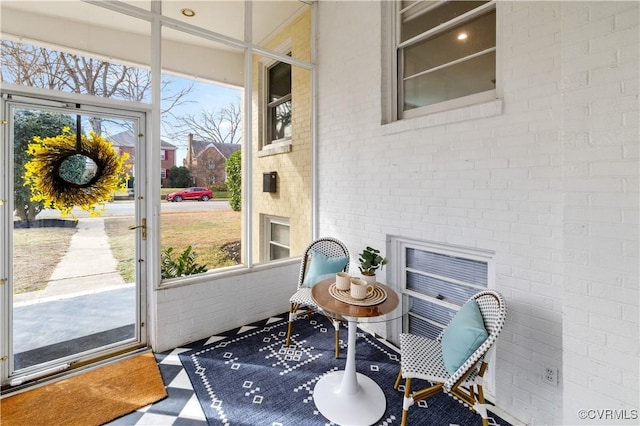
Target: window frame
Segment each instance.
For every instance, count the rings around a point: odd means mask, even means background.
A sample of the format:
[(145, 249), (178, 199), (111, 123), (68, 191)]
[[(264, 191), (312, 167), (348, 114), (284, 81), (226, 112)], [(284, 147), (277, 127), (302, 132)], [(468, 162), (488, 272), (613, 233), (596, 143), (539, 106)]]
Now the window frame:
[[(274, 140), (271, 140), (271, 124), (269, 104), (273, 104), (269, 100), (269, 70), (273, 67), (280, 63), (286, 63), (290, 65), (293, 74), (293, 63), (284, 61), (270, 57), (264, 57), (259, 60), (259, 69), (260, 123), (259, 147), (258, 157), (291, 152), (292, 139), (291, 137)], [(291, 40), (287, 40), (274, 50), (290, 57), (292, 56), (291, 44)], [(289, 95), (287, 100), (292, 100), (293, 82), (292, 82)], [(280, 99), (283, 102), (287, 101)]]
[(273, 130), (273, 121), (271, 112), (276, 109), (281, 105), (292, 101), (292, 84), (289, 84), (289, 93), (274, 101), (270, 101), (272, 83), (272, 79), (269, 73), (277, 66), (283, 64), (287, 65), (289, 68), (289, 75), (291, 79), (292, 64), (280, 61), (277, 61), (266, 69), (266, 88), (267, 94), (266, 105), (265, 103), (267, 121), (266, 126), (266, 137), (265, 142), (268, 144), (276, 143), (291, 139), (292, 136), (274, 139), (272, 134)]
[[(263, 230), (264, 240), (263, 254), (264, 262), (271, 262), (281, 260), (285, 260), (290, 258), (290, 247), (291, 241), (289, 238), (289, 246), (285, 245), (272, 239), (271, 225), (274, 224), (286, 226), (291, 230), (289, 218), (270, 215), (263, 215)], [(275, 259), (271, 257), (271, 246), (274, 245), (289, 250), (289, 255), (285, 257)]]
[[(403, 9), (400, 1), (394, 9), (395, 17), (393, 21), (394, 28), (392, 32), (394, 36), (393, 51), (393, 78), (394, 82), (393, 95), (394, 95), (393, 120), (409, 119), (454, 109), (462, 108), (493, 101), (497, 98), (498, 70), (498, 39), (496, 35), (496, 45), (491, 49), (487, 49), (481, 53), (495, 52), (496, 56), (495, 64), (496, 78), (493, 89), (472, 94), (404, 111), (404, 80), (403, 76), (404, 50), (414, 45), (437, 35), (463, 23), (478, 17), (492, 10), (496, 12), (496, 21), (495, 30), (497, 35), (498, 23), (498, 9), (496, 0), (492, 0), (444, 23), (414, 36), (405, 41), (401, 41), (403, 15), (423, 2), (418, 1), (409, 5)], [(459, 58), (433, 69), (437, 69), (465, 58)], [(435, 4), (420, 13), (427, 13), (434, 8)]]

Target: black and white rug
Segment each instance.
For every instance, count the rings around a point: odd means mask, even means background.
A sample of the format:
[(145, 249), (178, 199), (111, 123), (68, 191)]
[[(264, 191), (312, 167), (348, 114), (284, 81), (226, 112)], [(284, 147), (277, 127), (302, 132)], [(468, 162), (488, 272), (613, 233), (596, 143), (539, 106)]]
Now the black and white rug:
[[(291, 347), (284, 346), (287, 329), (287, 322), (284, 315), (258, 324), (243, 327), (211, 338), (190, 350), (179, 355), (210, 425), (227, 425), (266, 426), (289, 425), (297, 426), (332, 425), (316, 408), (313, 399), (313, 389), (318, 380), (326, 373), (344, 369), (347, 348), (342, 344), (341, 358), (334, 358), (334, 330), (329, 320), (317, 314), (309, 321), (302, 319), (295, 321)], [(356, 369), (378, 383), (384, 391), (387, 401), (386, 411), (376, 425), (400, 425), (403, 392), (392, 389), (399, 367), (399, 354), (396, 349), (370, 334), (358, 330), (356, 357)], [(481, 425), (481, 418), (447, 395), (440, 394), (428, 399), (428, 409), (423, 401), (409, 409), (409, 423), (415, 425)], [(490, 413), (489, 424), (510, 426), (506, 421)], [(340, 329), (346, 343), (347, 327)], [(414, 389), (422, 384), (414, 380)]]

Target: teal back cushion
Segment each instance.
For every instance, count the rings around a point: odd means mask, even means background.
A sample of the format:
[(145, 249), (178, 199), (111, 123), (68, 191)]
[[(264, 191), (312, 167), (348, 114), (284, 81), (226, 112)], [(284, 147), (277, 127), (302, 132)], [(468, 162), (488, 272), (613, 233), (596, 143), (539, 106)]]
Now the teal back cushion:
[(452, 376), (457, 370), (467, 359), (487, 338), (488, 334), (484, 326), (483, 318), (476, 300), (472, 299), (463, 305), (446, 328), (443, 334), (441, 341), (442, 354), (446, 371)]
[(309, 263), (307, 266), (307, 271), (303, 283), (303, 287), (311, 287), (321, 280), (329, 278), (336, 274), (338, 272), (343, 271), (349, 261), (349, 257), (328, 257), (321, 253), (311, 250), (310, 255)]

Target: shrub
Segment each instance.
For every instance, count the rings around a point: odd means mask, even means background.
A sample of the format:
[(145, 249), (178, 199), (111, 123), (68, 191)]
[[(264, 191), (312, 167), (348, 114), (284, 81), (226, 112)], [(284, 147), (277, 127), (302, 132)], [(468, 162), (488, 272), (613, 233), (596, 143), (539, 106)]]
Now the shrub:
[(173, 247), (168, 247), (161, 252), (161, 278), (173, 278), (206, 272), (207, 266), (196, 263), (197, 253), (193, 250), (191, 244), (175, 259), (173, 259)]
[(241, 151), (235, 151), (228, 159), (226, 163), (227, 180), (226, 181), (229, 193), (229, 201), (231, 208), (235, 211), (240, 211), (242, 198), (241, 191), (242, 184), (241, 177)]

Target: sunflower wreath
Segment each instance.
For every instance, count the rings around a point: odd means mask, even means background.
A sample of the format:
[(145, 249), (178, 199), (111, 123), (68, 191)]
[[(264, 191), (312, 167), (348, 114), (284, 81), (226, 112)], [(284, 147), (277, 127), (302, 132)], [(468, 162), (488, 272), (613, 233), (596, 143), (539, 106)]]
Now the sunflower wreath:
[[(111, 200), (115, 192), (126, 189), (126, 183), (129, 177), (128, 171), (131, 166), (124, 164), (129, 157), (128, 153), (120, 154), (109, 141), (93, 132), (89, 132), (89, 137), (82, 135), (79, 144), (76, 135), (69, 127), (64, 127), (60, 135), (53, 137), (41, 138), (36, 136), (28, 147), (31, 158), (25, 165), (25, 184), (31, 187), (32, 194), (31, 201), (42, 201), (45, 206), (59, 210), (62, 216), (68, 216), (75, 206), (87, 212), (92, 216), (99, 216), (105, 209), (104, 205)], [(92, 165), (87, 171), (86, 163)], [(74, 162), (76, 167), (70, 167)]]

